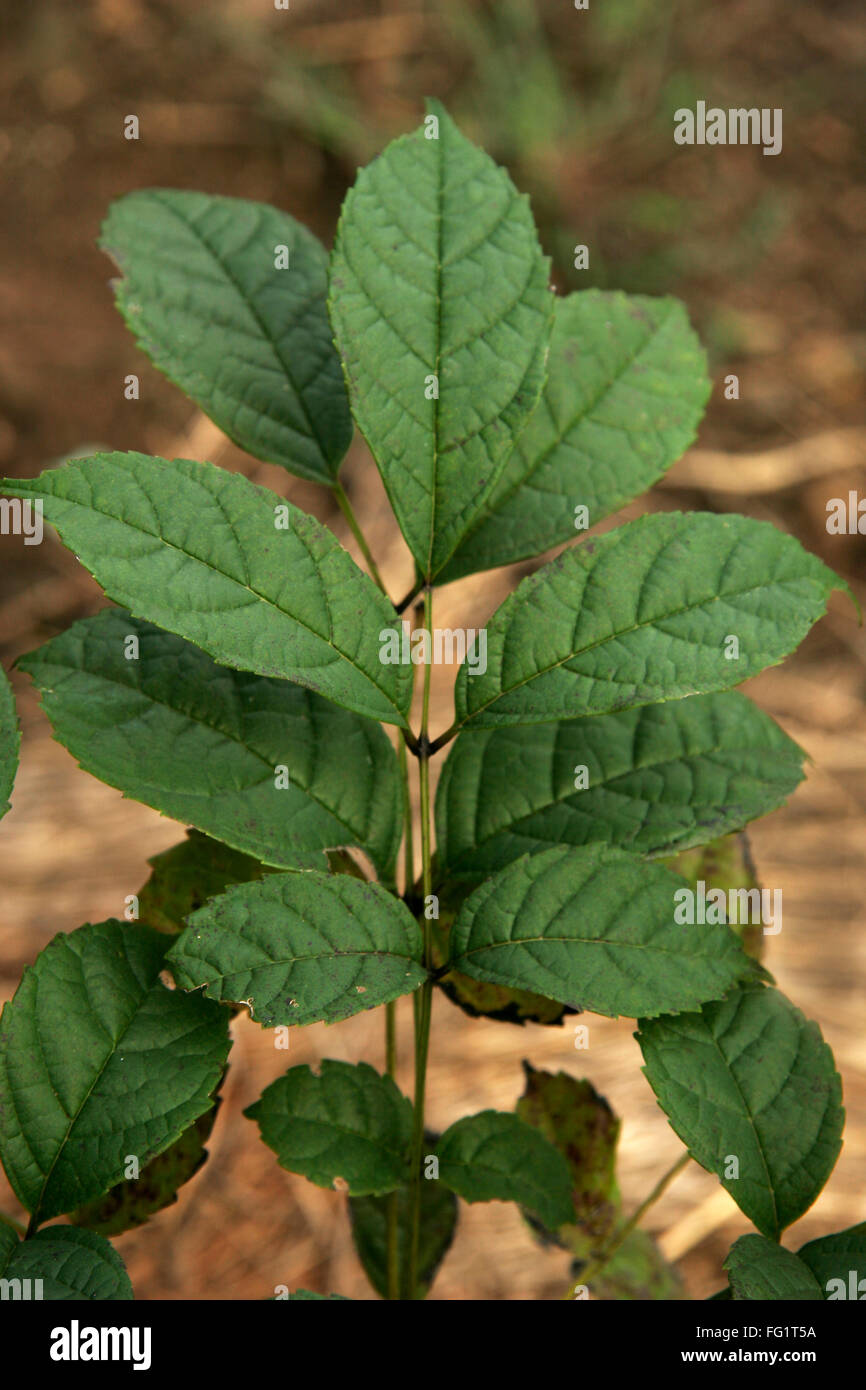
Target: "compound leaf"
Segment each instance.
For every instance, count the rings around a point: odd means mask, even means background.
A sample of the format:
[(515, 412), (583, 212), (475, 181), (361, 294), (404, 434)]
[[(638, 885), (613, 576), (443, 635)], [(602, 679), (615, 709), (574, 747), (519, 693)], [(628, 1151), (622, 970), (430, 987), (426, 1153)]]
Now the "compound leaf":
[[(701, 1012), (641, 1021), (637, 1036), (645, 1060), (644, 1072), (673, 1128), (702, 1167), (716, 1174), (733, 1199), (763, 1235), (777, 1241), (784, 1229), (804, 1213), (818, 1197), (840, 1151), (844, 1113), (841, 1103), (841, 1083), (830, 1051), (815, 1023), (808, 1021), (778, 990), (747, 982), (721, 1002), (705, 1004)], [(732, 1158), (737, 1160), (738, 1176), (726, 1177)]]
[(762, 1235), (748, 1234), (739, 1238), (731, 1248), (724, 1266), (729, 1276), (733, 1300), (740, 1301), (820, 1301), (823, 1296), (820, 1286), (808, 1266), (795, 1254)]
[(531, 990), (570, 1005), (610, 1016), (672, 1013), (720, 996), (753, 967), (729, 926), (703, 925), (685, 929), (674, 921), (675, 895), (684, 882), (659, 865), (645, 863), (617, 848), (598, 843), (579, 848), (555, 847), (515, 861), (474, 890), (460, 911), (452, 932), (453, 967), (478, 978)]
[(249, 453), (314, 482), (332, 484), (352, 437), (352, 424), (338, 356), (334, 349), (327, 313), (327, 254), (313, 234), (287, 214), (261, 203), (176, 189), (145, 189), (129, 193), (112, 204), (99, 242), (125, 276), (115, 286), (117, 305), (140, 346), (154, 364), (196, 401), (230, 438)]
[(207, 1000), (167, 989), (160, 979), (167, 939), (149, 927), (110, 921), (56, 936), (25, 972), (12, 1000), (5, 1005), (0, 1023), (0, 1158), (19, 1201), (40, 1223), (80, 1206), (103, 1194), (123, 1177), (128, 1155), (136, 1155), (141, 1166), (175, 1142), (191, 1123), (213, 1106), (212, 1094), (222, 1074), (230, 1045), (226, 1012)]
[(13, 494), (43, 499), (45, 516), (115, 602), (196, 644), (223, 665), (294, 681), (366, 717), (404, 725), (411, 696), (411, 667), (380, 662), (379, 632), (395, 622), (393, 607), (323, 525), (268, 490), (213, 465), (184, 460), (169, 461), (136, 453), (114, 453), (73, 460), (32, 480), (7, 480), (2, 487)]
[(280, 1166), (326, 1188), (334, 1188), (340, 1178), (352, 1196), (379, 1195), (398, 1189), (404, 1178), (411, 1136), (412, 1106), (390, 1077), (381, 1075), (365, 1062), (355, 1066), (341, 1061), (323, 1060), (318, 1077), (306, 1066), (296, 1066), (266, 1088), (259, 1100), (245, 1110), (245, 1115), (258, 1123), (263, 1141), (276, 1153)]
[[(710, 391), (705, 355), (679, 301), (591, 289), (556, 301), (547, 377), (539, 405), (517, 440), (483, 517), (464, 539), (440, 576), (440, 583), (533, 556), (575, 537), (579, 519), (584, 530), (644, 491), (674, 463), (693, 440)], [(587, 518), (575, 514), (578, 506), (587, 508)]]
[(524, 853), (559, 844), (579, 845), (603, 840), (651, 857), (706, 842), (779, 806), (801, 781), (804, 753), (772, 720), (740, 693), (726, 692), (642, 707), (587, 719), (500, 729), (468, 730), (457, 737), (443, 767), (436, 798), (437, 846), (443, 869), (453, 875), (475, 877), (495, 871)]
[(188, 926), (171, 947), (166, 960), (180, 989), (202, 988), (211, 999), (248, 1003), (252, 1017), (264, 1026), (334, 1022), (414, 991), (425, 980), (421, 932), (405, 905), (376, 884), (360, 881), (352, 876), (301, 872), (272, 875), (258, 882), (237, 885), (192, 914)]
[(361, 846), (387, 878), (400, 845), (403, 796), (396, 757), (384, 730), (299, 686), (218, 665), (201, 649), (121, 610), (107, 609), (77, 624), (18, 662), (35, 680), (57, 737), (87, 771), (166, 815), (196, 827), (263, 862), (284, 867), (325, 867), (320, 850), (343, 845)]
[(548, 261), (541, 253), (527, 198), (517, 193), (507, 174), (460, 133), (438, 103), (430, 103), (426, 126), (398, 139), (360, 173), (344, 204), (330, 269), (330, 311), (356, 420), (372, 450), (400, 526), (421, 574), (431, 578), (442, 569), (475, 519), (483, 513), (514, 438), (537, 403), (543, 382), (553, 309)]
[(59, 1225), (38, 1231), (26, 1240), (15, 1243), (0, 1254), (0, 1276), (5, 1280), (42, 1281), (40, 1296), (44, 1301), (127, 1301), (135, 1298), (122, 1258), (104, 1237), (94, 1232), (69, 1226)]
[(569, 1221), (573, 1214), (570, 1176), (565, 1159), (546, 1138), (515, 1115), (488, 1110), (459, 1120), (447, 1129), (436, 1146), (439, 1163), (439, 1180), (468, 1202), (499, 1200), (516, 1202), (528, 1208), (546, 1227), (555, 1228)]
[(580, 718), (732, 687), (779, 661), (796, 647), (824, 611), (831, 590), (848, 586), (793, 538), (766, 523), (735, 515), (660, 513), (639, 518), (606, 535), (567, 550), (523, 581), (487, 624), (487, 672), (470, 675), (467, 665), (460, 666), (455, 687), (457, 726), (468, 723), (472, 729)]

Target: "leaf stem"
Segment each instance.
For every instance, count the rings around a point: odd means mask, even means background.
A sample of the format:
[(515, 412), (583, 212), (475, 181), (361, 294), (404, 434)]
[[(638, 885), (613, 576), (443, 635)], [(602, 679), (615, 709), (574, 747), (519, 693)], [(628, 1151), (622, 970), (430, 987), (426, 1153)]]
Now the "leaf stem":
[(429, 746), (429, 753), (432, 757), (443, 747), (455, 737), (461, 726), (459, 723), (455, 722), (443, 733), (434, 740)]
[(603, 1269), (625, 1240), (638, 1225), (646, 1213), (662, 1195), (669, 1185), (690, 1161), (691, 1155), (687, 1150), (659, 1180), (652, 1190), (625, 1224), (617, 1230), (602, 1251), (585, 1265), (577, 1278), (562, 1297), (563, 1300), (573, 1300), (579, 1287), (588, 1285)]
[(412, 602), (422, 590), (424, 586), (424, 580), (417, 580), (416, 582), (402, 600), (395, 604), (395, 608), (398, 613), (402, 613)]
[[(411, 1159), (410, 1222), (410, 1241), (406, 1295), (410, 1299), (415, 1299), (417, 1290), (421, 1192), (426, 1076), (432, 1008), (432, 979), (429, 973), (420, 990), (416, 1022), (415, 1055), (415, 1079)], [(430, 645), (428, 641), (424, 677), (422, 715), (418, 754), (421, 809), (422, 891), (426, 909), (432, 882), (432, 844), (429, 763), (431, 750), (428, 735), (431, 678)], [(431, 973), (433, 964), (433, 941), (431, 921), (425, 915), (423, 922), (425, 968)], [(428, 633), (432, 631), (432, 592), (429, 585), (424, 587), (423, 624)]]
[(381, 591), (387, 596), (387, 592), (376, 563), (369, 546), (358, 523), (348, 497), (339, 480), (335, 480), (333, 488), (334, 496), (361, 551), (372, 577)]

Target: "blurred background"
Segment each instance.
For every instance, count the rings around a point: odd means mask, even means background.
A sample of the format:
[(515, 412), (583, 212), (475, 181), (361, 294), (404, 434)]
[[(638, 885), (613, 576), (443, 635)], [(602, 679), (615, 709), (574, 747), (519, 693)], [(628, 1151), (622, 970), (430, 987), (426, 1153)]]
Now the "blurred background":
[[(323, 492), (238, 452), (139, 353), (112, 306), (110, 264), (94, 247), (109, 200), (131, 189), (159, 184), (254, 198), (289, 210), (330, 244), (341, 201), (359, 166), (422, 116), (424, 95), (435, 95), (530, 195), (559, 290), (598, 286), (682, 297), (708, 349), (715, 388), (697, 444), (650, 495), (616, 517), (671, 507), (745, 512), (790, 530), (866, 597), (866, 537), (826, 533), (827, 499), (866, 492), (866, 427), (864, 298), (866, 22), (859, 0), (689, 0), (594, 0), (580, 13), (569, 0), (295, 0), (278, 12), (271, 0), (3, 0), (0, 98), (0, 469), (29, 476), (70, 453), (102, 447), (211, 459), (277, 489), (330, 524), (350, 547), (342, 519)], [(830, 614), (789, 662), (750, 683), (749, 691), (811, 755), (807, 780), (790, 805), (755, 826), (750, 838), (761, 881), (784, 891), (784, 931), (770, 940), (767, 961), (782, 988), (822, 1027), (842, 1073), (849, 1118), (844, 1151), (829, 1186), (785, 1242), (792, 1245), (866, 1219), (866, 716), (863, 703), (866, 644), (850, 604), (837, 594)], [(277, 1284), (373, 1297), (352, 1254), (344, 1199), (283, 1172), (240, 1112), (287, 1064), (267, 1033), (240, 1019), (209, 1161), (170, 1210), (117, 1240), (140, 1298), (268, 1298)], [(89, 778), (55, 742), (25, 679), (12, 672), (25, 739), (13, 805), (1, 833), (0, 1000), (11, 996), (23, 968), (57, 931), (116, 915), (148, 876), (147, 858), (181, 839), (180, 828)], [(630, 1211), (681, 1151), (642, 1076), (631, 1021), (592, 1019), (590, 1049), (575, 1052), (573, 1029), (474, 1022), (441, 997), (435, 1007), (428, 1121), (437, 1128), (482, 1107), (510, 1108), (522, 1088), (520, 1060), (590, 1078), (623, 1119), (619, 1178)], [(568, 1285), (566, 1255), (539, 1249), (509, 1205), (464, 1206), (459, 1231), (431, 1295), (440, 1299), (548, 1299)], [(0, 655), (5, 666), (105, 601), (90, 578), (48, 530), (41, 547), (0, 537)], [(722, 1286), (721, 1259), (748, 1224), (713, 1178), (691, 1163), (646, 1220), (695, 1299)], [(784, 148), (777, 158), (750, 147), (675, 146), (673, 111), (702, 99), (709, 105), (783, 108)], [(409, 589), (412, 565), (390, 519), (375, 469), (357, 440), (342, 475), (393, 595)], [(382, 1020), (378, 1013), (293, 1034), (291, 1063), (327, 1056), (383, 1064)], [(439, 625), (478, 626), (530, 565), (466, 579), (441, 591)], [(451, 674), (436, 671), (434, 732), (449, 724)], [(411, 1006), (400, 1007), (401, 1084), (410, 1091)], [(590, 247), (590, 269), (573, 270), (573, 246)], [(124, 399), (123, 379), (139, 374), (140, 400)], [(140, 140), (122, 138), (126, 115), (139, 116)], [(728, 373), (739, 376), (740, 400), (723, 398)], [(16, 1200), (0, 1178), (0, 1208), (14, 1214)]]

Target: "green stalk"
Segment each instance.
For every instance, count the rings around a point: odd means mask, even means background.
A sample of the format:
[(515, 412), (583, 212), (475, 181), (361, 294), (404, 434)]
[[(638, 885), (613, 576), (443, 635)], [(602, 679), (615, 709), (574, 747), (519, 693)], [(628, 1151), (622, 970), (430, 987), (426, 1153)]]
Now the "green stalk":
[[(395, 1192), (389, 1195), (386, 1219), (387, 1300), (398, 1300), (400, 1291), (399, 1250), (399, 1194)], [(387, 598), (387, 592), (375, 559), (357, 520), (348, 497), (340, 482), (336, 479), (333, 489), (334, 495), (377, 586)], [(411, 888), (413, 859), (411, 806), (409, 794), (408, 766), (405, 741), (401, 738), (398, 744), (398, 755), (406, 796), (405, 843), (407, 885)], [(385, 1071), (388, 1076), (394, 1078), (397, 1063), (396, 1020), (396, 1000), (385, 1004)]]
[[(407, 1295), (411, 1300), (416, 1297), (420, 1227), (421, 1167), (423, 1154), (426, 1078), (432, 1005), (432, 981), (429, 976), (418, 993), (415, 1046), (415, 1079), (411, 1160), (410, 1241)], [(424, 670), (422, 718), (418, 749), (421, 812), (422, 868), (422, 895), (426, 902), (432, 889), (432, 844), (429, 763), (430, 749), (428, 734), (431, 673), (431, 637)], [(433, 943), (431, 923), (425, 915), (423, 922), (425, 968), (430, 972), (433, 966)], [(432, 634), (432, 592), (428, 584), (424, 591), (423, 623), (427, 632)]]
[(691, 1155), (686, 1151), (662, 1177), (626, 1223), (617, 1230), (605, 1248), (585, 1265), (581, 1273), (562, 1297), (563, 1300), (574, 1300), (578, 1287), (587, 1286), (603, 1269), (628, 1236), (637, 1226), (651, 1206), (660, 1198), (669, 1185), (690, 1160)]
[(387, 595), (381, 576), (369, 546), (362, 532), (355, 516), (348, 497), (339, 481), (335, 481), (333, 488), (334, 496), (361, 551), (372, 577), (381, 591)]

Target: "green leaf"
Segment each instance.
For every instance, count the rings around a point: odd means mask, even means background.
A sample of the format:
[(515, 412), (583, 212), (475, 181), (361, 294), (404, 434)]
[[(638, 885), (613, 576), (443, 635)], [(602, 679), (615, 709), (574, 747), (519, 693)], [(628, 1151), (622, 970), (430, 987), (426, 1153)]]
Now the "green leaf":
[(438, 1142), (439, 1180), (468, 1202), (500, 1200), (516, 1202), (526, 1207), (548, 1227), (556, 1227), (570, 1220), (573, 1212), (570, 1175), (564, 1158), (542, 1135), (514, 1115), (488, 1110), (460, 1120), (448, 1128)]
[(684, 882), (660, 866), (645, 863), (619, 849), (599, 843), (580, 848), (556, 847), (516, 861), (474, 890), (460, 911), (452, 933), (453, 966), (471, 976), (542, 993), (574, 1007), (616, 1017), (676, 1012), (720, 996), (753, 967), (728, 926), (704, 925), (685, 929), (674, 922), (675, 895)]
[[(347, 844), (365, 849), (381, 873), (389, 878), (400, 845), (403, 799), (397, 759), (383, 729), (296, 685), (219, 666), (196, 646), (118, 609), (107, 609), (73, 627), (18, 662), (35, 680), (56, 735), (86, 770), (130, 796), (274, 866), (325, 868), (320, 850)], [(137, 658), (127, 658), (130, 638), (137, 640)]]
[[(667, 1263), (653, 1238), (645, 1230), (635, 1229), (628, 1234), (598, 1274), (590, 1278), (588, 1287), (593, 1298), (604, 1301), (679, 1301), (687, 1298), (682, 1280), (675, 1268)], [(578, 1278), (580, 1270), (576, 1266), (573, 1277)]]
[(210, 1137), (221, 1101), (217, 1096), (214, 1106), (194, 1122), (169, 1148), (149, 1161), (142, 1169), (137, 1179), (126, 1179), (116, 1184), (103, 1196), (81, 1207), (69, 1216), (73, 1226), (86, 1228), (105, 1236), (114, 1236), (144, 1224), (151, 1217), (177, 1201), (180, 1188), (190, 1181), (205, 1163), (208, 1156), (206, 1144)]
[(781, 804), (802, 779), (803, 751), (745, 696), (728, 692), (636, 708), (588, 719), (511, 728), (468, 730), (457, 738), (444, 765), (436, 797), (437, 846), (444, 870), (453, 875), (477, 877), (497, 870), (523, 854), (557, 844), (579, 845), (603, 840), (651, 857), (694, 845), (741, 826)]
[(0, 819), (9, 809), (9, 801), (17, 768), (20, 743), (20, 733), (12, 690), (4, 671), (0, 667)]
[(427, 108), (438, 123), (438, 138), (429, 138), (431, 123), (399, 139), (360, 172), (344, 203), (330, 270), (330, 312), (355, 418), (374, 454), (401, 529), (422, 575), (432, 578), (443, 568), (474, 521), (484, 513), (514, 438), (537, 403), (543, 383), (553, 308), (548, 261), (541, 253), (527, 198), (517, 193), (508, 175), (459, 132), (438, 102)]
[(731, 1248), (724, 1266), (729, 1275), (733, 1299), (739, 1301), (817, 1301), (823, 1298), (821, 1289), (808, 1267), (793, 1253), (761, 1235), (749, 1234), (739, 1238)]
[[(125, 277), (115, 285), (117, 305), (143, 351), (245, 451), (313, 481), (331, 485), (352, 438), (352, 425), (338, 356), (334, 349), (326, 310), (327, 254), (313, 234), (286, 213), (257, 202), (172, 189), (144, 189), (127, 194), (111, 205), (99, 245), (115, 260)], [(279, 247), (286, 247), (289, 266), (277, 267)]]
[(371, 1066), (324, 1059), (318, 1077), (306, 1066), (297, 1066), (266, 1088), (259, 1100), (243, 1112), (258, 1123), (263, 1141), (275, 1152), (282, 1168), (301, 1174), (321, 1187), (334, 1188), (340, 1178), (352, 1196), (379, 1195), (396, 1190), (404, 1179), (411, 1136), (412, 1106), (390, 1077), (379, 1075)]
[(160, 979), (167, 939), (148, 927), (109, 921), (56, 936), (24, 974), (13, 999), (5, 1005), (0, 1022), (0, 1158), (20, 1203), (40, 1223), (91, 1201), (122, 1179), (129, 1154), (142, 1165), (174, 1143), (193, 1121), (209, 1110), (230, 1046), (225, 1012), (205, 999), (166, 989)]
[(135, 1297), (122, 1259), (105, 1238), (91, 1231), (61, 1225), (38, 1231), (29, 1239), (17, 1243), (0, 1258), (0, 1277), (5, 1280), (42, 1280), (41, 1298), (46, 1301), (128, 1301)]
[(396, 621), (392, 606), (324, 526), (268, 490), (215, 466), (186, 460), (169, 461), (135, 453), (114, 453), (73, 460), (32, 480), (8, 480), (2, 484), (9, 493), (43, 499), (45, 516), (111, 597), (136, 615), (190, 640), (223, 665), (293, 681), (369, 718), (405, 725), (411, 694), (412, 667), (381, 662), (379, 632)]
[(420, 929), (404, 904), (380, 887), (348, 876), (302, 872), (274, 875), (256, 883), (237, 885), (193, 914), (188, 927), (171, 947), (166, 960), (180, 989), (203, 988), (211, 999), (248, 1003), (252, 1017), (264, 1026), (334, 1022), (416, 990), (426, 977)]
[[(548, 1026), (562, 1025), (565, 1014), (573, 1014), (574, 1010), (556, 1001), (531, 992), (507, 987), (476, 979), (452, 969), (445, 974), (436, 976), (435, 983), (445, 996), (471, 1018), (484, 1017), (523, 1026), (529, 1021)], [(465, 882), (449, 882), (438, 887), (439, 909), (439, 930), (433, 940), (433, 963), (437, 970), (445, 964), (448, 950), (448, 938), (458, 911), (472, 887)]]
[[(466, 664), (459, 668), (455, 689), (457, 723), (482, 728), (580, 718), (728, 688), (780, 661), (795, 648), (824, 611), (831, 590), (849, 587), (794, 539), (766, 523), (739, 516), (669, 513), (648, 515), (564, 552), (523, 581), (492, 617), (487, 628), (487, 672), (469, 675)], [(738, 658), (728, 657), (730, 636), (738, 638)]]
[(228, 887), (241, 883), (256, 881), (277, 871), (196, 831), (191, 830), (184, 841), (147, 860), (152, 867), (151, 875), (138, 894), (140, 920), (162, 932), (175, 936), (183, 930), (188, 916), (210, 899), (224, 893)]
[(809, 1268), (828, 1300), (855, 1299), (862, 1302), (866, 1294), (866, 1221), (836, 1233), (813, 1240), (800, 1248), (798, 1258)]
[[(700, 1012), (641, 1022), (637, 1036), (645, 1060), (644, 1072), (674, 1130), (701, 1166), (716, 1174), (740, 1208), (763, 1234), (774, 1240), (812, 1205), (830, 1174), (840, 1150), (844, 1115), (841, 1103), (841, 1083), (830, 1051), (815, 1023), (809, 1021), (777, 990), (749, 983), (732, 992), (723, 1002), (706, 1004)], [(724, 1177), (732, 1157), (738, 1161), (739, 1177)]]
[(592, 526), (652, 485), (693, 441), (711, 388), (704, 353), (681, 304), (673, 298), (656, 298), (590, 289), (556, 301), (547, 379), (538, 407), (519, 436), (484, 515), (464, 539), (439, 578), (444, 583), (470, 573), (518, 561), (576, 537), (577, 506), (587, 507), (588, 518), (581, 527)]
[[(458, 1217), (458, 1203), (454, 1193), (439, 1182), (422, 1180), (417, 1282), (413, 1298), (420, 1300), (426, 1298), (439, 1267), (453, 1241)], [(383, 1298), (387, 1297), (387, 1225), (390, 1196), (351, 1197), (348, 1204), (355, 1250), (372, 1286)], [(404, 1273), (408, 1270), (411, 1225), (411, 1188), (405, 1183), (397, 1191), (398, 1268)]]
[[(721, 889), (730, 905), (730, 894), (732, 890), (760, 891), (746, 833), (732, 834), (697, 848), (688, 849), (665, 861), (666, 866), (683, 877), (698, 890), (697, 885), (703, 881), (706, 892)], [(723, 909), (724, 917), (741, 940), (746, 953), (758, 961), (763, 956), (764, 930), (762, 922), (751, 920), (752, 914), (729, 913), (727, 909)], [(745, 914), (747, 921), (731, 920), (731, 914), (735, 920)]]
[(620, 1125), (607, 1102), (587, 1080), (579, 1080), (561, 1071), (556, 1074), (535, 1069), (524, 1060), (525, 1088), (515, 1107), (517, 1116), (544, 1136), (565, 1158), (569, 1170), (573, 1208), (570, 1220), (553, 1231), (541, 1231), (542, 1235), (585, 1259), (610, 1237), (618, 1221), (620, 1197), (616, 1179), (616, 1157)]

